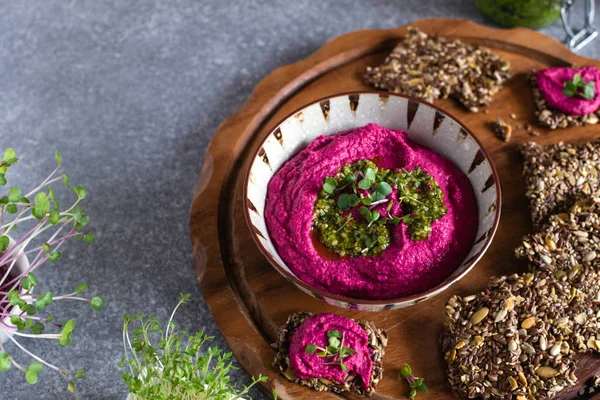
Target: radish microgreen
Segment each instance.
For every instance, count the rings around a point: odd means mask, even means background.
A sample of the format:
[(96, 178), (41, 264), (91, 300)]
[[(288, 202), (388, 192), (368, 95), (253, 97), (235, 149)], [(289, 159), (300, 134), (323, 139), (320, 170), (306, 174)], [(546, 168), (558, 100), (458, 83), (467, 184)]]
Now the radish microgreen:
[(324, 364), (326, 365), (339, 365), (342, 370), (347, 373), (348, 369), (344, 362), (344, 359), (357, 353), (356, 351), (344, 346), (343, 343), (344, 337), (342, 333), (337, 330), (327, 330), (328, 345), (324, 348), (313, 344), (306, 345), (305, 350), (306, 354), (315, 354), (318, 350), (317, 356), (323, 358), (331, 359), (331, 361)]
[(412, 375), (411, 367), (406, 363), (400, 370), (400, 376), (405, 379), (406, 379), (409, 384), (410, 390), (409, 395), (409, 399), (413, 399), (417, 396), (417, 391), (426, 392), (428, 389), (424, 382), (423, 378), (419, 378)]
[(565, 81), (563, 85), (564, 85), (563, 93), (568, 97), (574, 97), (575, 95), (579, 96), (588, 100), (593, 100), (595, 96), (595, 82), (591, 81), (586, 83), (582, 77), (580, 73), (576, 73), (571, 81)]
[[(33, 291), (38, 284), (36, 272), (47, 260), (54, 264), (61, 259), (62, 253), (59, 249), (71, 238), (79, 239), (87, 243), (92, 243), (96, 240), (94, 235), (84, 230), (89, 220), (80, 204), (87, 196), (87, 190), (81, 186), (70, 186), (68, 178), (62, 171), (62, 155), (56, 151), (55, 158), (58, 167), (40, 184), (28, 192), (13, 186), (0, 196), (0, 265), (2, 272), (0, 276), (0, 319), (10, 319), (10, 324), (0, 324), (0, 331), (6, 332), (9, 340), (18, 348), (35, 361), (27, 367), (11, 356), (0, 343), (0, 371), (7, 371), (12, 365), (24, 373), (27, 383), (36, 384), (39, 371), (46, 367), (58, 372), (67, 382), (67, 389), (72, 392), (76, 389), (73, 380), (83, 378), (83, 370), (72, 372), (54, 365), (33, 354), (19, 343), (22, 338), (53, 339), (66, 346), (71, 344), (71, 335), (75, 327), (75, 320), (57, 322), (47, 309), (56, 302), (67, 300), (89, 303), (94, 310), (101, 310), (105, 300), (97, 296), (90, 299), (80, 295), (87, 288), (87, 284), (79, 285), (73, 293), (62, 295), (55, 295), (49, 291), (37, 295)], [(14, 149), (6, 149), (0, 163), (0, 187), (8, 184), (7, 173), (19, 160)], [(55, 190), (52, 185), (60, 181), (76, 196), (70, 207), (60, 208)], [(26, 255), (31, 261), (30, 266), (23, 271), (17, 272), (15, 266), (22, 255)], [(17, 235), (19, 228), (27, 233)], [(14, 240), (9, 239), (9, 232)], [(53, 329), (54, 333), (46, 332)]]

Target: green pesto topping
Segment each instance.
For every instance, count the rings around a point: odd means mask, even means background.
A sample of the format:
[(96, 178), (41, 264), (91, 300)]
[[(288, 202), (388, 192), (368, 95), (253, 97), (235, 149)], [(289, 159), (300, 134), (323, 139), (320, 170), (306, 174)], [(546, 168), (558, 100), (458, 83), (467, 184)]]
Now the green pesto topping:
[[(410, 225), (409, 230), (412, 240), (424, 240), (430, 236), (432, 223), (444, 216), (447, 210), (443, 201), (444, 197), (443, 193), (431, 175), (419, 168), (412, 171), (379, 169), (371, 160), (360, 160), (354, 163), (344, 165), (335, 176), (326, 178), (315, 204), (313, 219), (314, 223), (313, 227), (318, 231), (320, 241), (331, 250), (340, 256), (353, 256), (378, 255), (386, 249), (391, 242), (391, 234), (389, 226), (403, 222)], [(401, 202), (401, 216), (393, 215), (391, 211), (396, 202)], [(394, 188), (398, 191), (392, 195)]]

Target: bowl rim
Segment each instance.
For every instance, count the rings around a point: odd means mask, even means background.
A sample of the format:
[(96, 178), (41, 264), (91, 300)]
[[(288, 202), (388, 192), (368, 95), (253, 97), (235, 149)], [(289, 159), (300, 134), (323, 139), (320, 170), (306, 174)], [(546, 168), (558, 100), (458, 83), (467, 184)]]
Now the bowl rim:
[[(450, 113), (431, 103), (421, 99), (408, 96), (402, 94), (373, 90), (360, 90), (336, 93), (313, 100), (297, 108), (279, 120), (268, 132), (251, 153), (250, 162), (246, 169), (243, 184), (243, 204), (246, 223), (254, 242), (270, 264), (282, 275), (304, 291), (314, 294), (321, 300), (325, 298), (356, 305), (373, 306), (382, 306), (422, 301), (443, 292), (456, 283), (472, 270), (475, 265), (487, 251), (492, 242), (498, 228), (501, 214), (502, 202), (501, 186), (498, 173), (494, 162), (478, 137), (459, 120)], [(307, 108), (326, 100), (340, 97), (364, 94), (370, 94), (401, 98), (431, 107), (449, 117), (461, 127), (478, 144), (490, 166), (497, 187), (496, 194), (496, 213), (491, 230), (478, 256), (472, 259), (461, 273), (425, 291), (408, 296), (391, 299), (362, 299), (347, 297), (330, 293), (312, 286), (306, 283), (293, 274), (280, 267), (276, 260), (264, 247), (253, 230), (249, 212), (248, 195), (248, 186), (250, 172), (260, 150), (264, 145), (267, 139), (290, 118)]]

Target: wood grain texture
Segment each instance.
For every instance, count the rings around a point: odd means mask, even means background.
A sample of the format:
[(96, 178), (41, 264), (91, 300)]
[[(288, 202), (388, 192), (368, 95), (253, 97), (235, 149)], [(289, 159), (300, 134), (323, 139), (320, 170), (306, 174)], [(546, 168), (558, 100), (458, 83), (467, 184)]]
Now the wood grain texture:
[[(270, 344), (274, 342), (277, 327), (284, 323), (290, 313), (299, 311), (332, 312), (363, 320), (371, 320), (388, 331), (390, 341), (384, 361), (385, 373), (374, 399), (401, 399), (409, 390), (399, 377), (399, 368), (408, 362), (418, 376), (424, 376), (430, 389), (426, 394), (418, 394), (421, 399), (454, 399), (445, 382), (445, 365), (439, 344), (446, 300), (453, 294), (467, 295), (484, 289), (490, 276), (523, 271), (526, 266), (514, 258), (514, 251), (523, 236), (532, 231), (521, 170), (522, 164), (517, 148), (520, 143), (531, 140), (547, 145), (561, 140), (586, 141), (599, 136), (600, 126), (575, 128), (553, 131), (536, 128), (542, 135), (533, 138), (524, 130), (514, 132), (512, 142), (504, 143), (492, 134), (486, 124), (499, 116), (514, 125), (535, 122), (531, 91), (526, 80), (529, 70), (572, 64), (600, 66), (600, 62), (575, 55), (554, 39), (526, 29), (499, 30), (486, 27), (467, 21), (450, 19), (419, 20), (412, 24), (427, 33), (462, 39), (467, 42), (486, 46), (512, 63), (513, 77), (496, 96), (488, 113), (469, 113), (453, 100), (435, 101), (468, 126), (484, 144), (498, 168), (503, 194), (502, 216), (496, 236), (489, 250), (471, 272), (456, 285), (433, 299), (409, 308), (379, 313), (348, 311), (326, 305), (296, 289), (274, 270), (259, 252), (251, 238), (243, 215), (242, 196), (243, 178), (252, 152), (259, 142), (283, 117), (312, 100), (341, 92), (369, 89), (362, 81), (361, 76), (367, 66), (379, 64), (406, 32), (406, 27), (389, 30), (367, 30), (350, 33), (333, 40), (307, 59), (274, 71), (261, 82), (241, 109), (220, 126), (209, 146), (190, 213), (191, 239), (198, 281), (212, 313), (238, 360), (250, 375), (267, 374), (270, 381), (262, 387), (269, 394), (274, 387), (282, 399), (333, 399), (339, 396), (314, 392), (290, 383), (272, 371), (271, 363), (275, 353)], [(581, 384), (593, 371), (600, 371), (600, 357), (580, 356), (578, 375)], [(575, 390), (559, 394), (560, 399), (573, 399)], [(512, 112), (517, 115), (516, 121), (509, 118)]]

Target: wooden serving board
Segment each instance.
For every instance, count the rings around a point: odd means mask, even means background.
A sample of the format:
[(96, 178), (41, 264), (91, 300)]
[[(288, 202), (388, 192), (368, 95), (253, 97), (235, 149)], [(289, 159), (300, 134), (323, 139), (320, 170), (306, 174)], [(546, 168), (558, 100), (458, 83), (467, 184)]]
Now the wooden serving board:
[[(405, 309), (378, 313), (349, 311), (329, 306), (305, 294), (290, 284), (272, 268), (251, 239), (244, 216), (242, 202), (243, 178), (251, 156), (258, 143), (283, 117), (312, 100), (342, 92), (370, 89), (361, 79), (366, 67), (378, 65), (405, 34), (406, 27), (388, 30), (367, 30), (350, 33), (332, 40), (309, 58), (274, 71), (260, 83), (242, 108), (220, 126), (209, 146), (191, 209), (191, 238), (198, 282), (215, 319), (223, 332), (235, 356), (248, 373), (254, 376), (266, 373), (270, 380), (262, 387), (267, 394), (274, 388), (282, 399), (335, 399), (336, 395), (315, 392), (291, 383), (272, 371), (271, 363), (275, 353), (270, 344), (275, 341), (277, 328), (285, 322), (289, 314), (300, 311), (331, 312), (362, 320), (371, 320), (389, 333), (389, 343), (384, 361), (385, 372), (374, 399), (406, 399), (407, 385), (399, 376), (399, 369), (405, 363), (410, 364), (415, 374), (425, 378), (430, 391), (418, 394), (421, 399), (454, 399), (445, 381), (445, 364), (439, 343), (447, 298), (454, 294), (467, 295), (483, 290), (492, 275), (508, 274), (525, 270), (525, 265), (514, 258), (514, 251), (523, 236), (532, 230), (521, 171), (522, 163), (516, 146), (531, 139), (546, 145), (560, 141), (585, 141), (599, 136), (600, 126), (551, 131), (537, 128), (541, 134), (535, 138), (523, 130), (513, 133), (513, 140), (506, 144), (493, 135), (486, 124), (500, 116), (514, 125), (535, 122), (532, 94), (525, 75), (531, 70), (572, 64), (600, 66), (600, 61), (580, 57), (570, 52), (557, 40), (527, 29), (500, 30), (482, 26), (468, 21), (452, 19), (427, 19), (410, 24), (429, 34), (435, 34), (489, 47), (497, 54), (511, 62), (513, 77), (497, 95), (488, 113), (469, 113), (453, 100), (435, 101), (468, 126), (481, 140), (493, 159), (499, 172), (503, 195), (502, 215), (497, 233), (491, 247), (471, 272), (457, 284), (433, 299)], [(580, 385), (594, 372), (600, 372), (600, 356), (580, 356), (578, 372)], [(572, 399), (580, 386), (558, 396), (562, 399)], [(508, 117), (512, 112), (517, 116), (515, 121)]]

